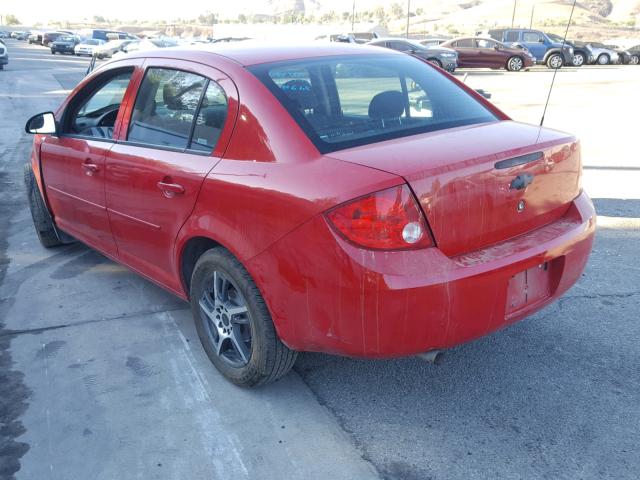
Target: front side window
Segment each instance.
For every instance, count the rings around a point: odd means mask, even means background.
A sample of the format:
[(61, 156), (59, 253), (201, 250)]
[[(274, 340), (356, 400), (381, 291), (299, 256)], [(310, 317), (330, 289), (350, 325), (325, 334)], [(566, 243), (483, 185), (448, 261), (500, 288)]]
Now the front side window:
[(525, 32), (523, 35), (523, 41), (526, 43), (537, 43), (541, 42), (542, 38), (542, 37), (539, 33), (533, 32)]
[(495, 121), (496, 117), (484, 106), (444, 76), (420, 60), (410, 56), (392, 55), (357, 55), (359, 56), (328, 57), (312, 60), (294, 60), (250, 67), (250, 71), (262, 81), (289, 112), (320, 151), (325, 153), (355, 146), (432, 131), (466, 125)]
[(105, 79), (99, 79), (87, 87), (85, 92), (79, 94), (80, 101), (71, 102), (69, 113), (65, 116), (64, 127), (64, 133), (91, 137), (113, 139), (113, 131), (120, 107), (131, 77), (132, 69), (116, 73), (109, 73)]

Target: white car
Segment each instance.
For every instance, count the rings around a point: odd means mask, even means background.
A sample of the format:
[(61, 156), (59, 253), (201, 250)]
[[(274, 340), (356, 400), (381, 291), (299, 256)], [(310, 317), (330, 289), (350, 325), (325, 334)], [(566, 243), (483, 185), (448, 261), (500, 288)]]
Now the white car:
[(126, 46), (134, 42), (134, 40), (128, 39), (118, 39), (116, 40), (112, 40), (105, 43), (94, 48), (94, 52), (98, 58), (110, 58), (117, 52), (123, 51)]
[(93, 56), (95, 49), (100, 46), (107, 42), (103, 40), (95, 39), (83, 39), (79, 44), (74, 47), (74, 53), (79, 56), (84, 55)]

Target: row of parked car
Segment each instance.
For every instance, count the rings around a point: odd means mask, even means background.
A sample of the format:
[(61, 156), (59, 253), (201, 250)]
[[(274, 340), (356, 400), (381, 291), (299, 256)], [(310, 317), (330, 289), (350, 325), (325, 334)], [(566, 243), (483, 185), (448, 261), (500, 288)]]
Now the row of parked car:
[(415, 40), (400, 38), (376, 38), (363, 40), (352, 34), (331, 37), (332, 41), (370, 44), (405, 52), (429, 61), (451, 72), (458, 68), (480, 68), (505, 69), (511, 71), (519, 71), (537, 64), (556, 69), (566, 65), (578, 67), (587, 64), (605, 65), (618, 63), (636, 65), (640, 64), (640, 45), (625, 49), (615, 45), (607, 45), (597, 42), (582, 42), (566, 40), (559, 36), (532, 29), (493, 29), (479, 32), (475, 36), (455, 38), (431, 38), (420, 40)]

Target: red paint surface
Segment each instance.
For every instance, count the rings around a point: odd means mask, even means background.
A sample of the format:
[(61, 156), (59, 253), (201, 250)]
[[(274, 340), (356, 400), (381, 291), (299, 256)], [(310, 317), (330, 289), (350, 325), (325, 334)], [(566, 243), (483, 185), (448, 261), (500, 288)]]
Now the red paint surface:
[[(246, 266), (265, 298), (279, 335), (290, 348), (371, 357), (406, 355), (452, 346), (486, 334), (534, 312), (566, 291), (579, 277), (590, 253), (595, 226), (594, 207), (580, 188), (580, 154), (577, 141), (571, 135), (512, 122), (495, 108), (499, 122), (419, 135), (321, 155), (270, 92), (241, 65), (291, 58), (369, 52), (366, 46), (338, 46), (279, 49), (230, 47), (220, 51), (160, 50), (106, 64), (75, 90), (105, 70), (131, 64), (137, 68), (119, 113), (114, 142), (88, 141), (62, 137), (45, 136), (41, 161), (46, 194), (57, 224), (74, 235), (185, 299), (188, 295), (180, 273), (185, 245), (193, 237), (207, 237), (226, 247)], [(218, 146), (210, 156), (136, 146), (126, 143), (127, 124), (145, 66), (164, 65), (190, 70), (220, 82), (229, 97), (230, 112)], [(330, 227), (324, 214), (335, 206), (361, 196), (406, 183), (411, 187), (433, 233), (436, 247), (399, 251), (374, 251), (354, 246)], [(544, 154), (538, 161), (500, 171), (492, 166), (499, 160), (538, 151)], [(526, 190), (509, 190), (511, 179), (523, 172), (536, 175)], [(171, 196), (156, 187), (158, 182), (180, 184), (185, 193)], [(82, 163), (88, 158), (100, 168), (88, 176)], [(525, 199), (526, 209), (518, 214), (516, 204)], [(547, 271), (527, 273), (546, 263)], [(31, 159), (38, 168), (38, 154)]]

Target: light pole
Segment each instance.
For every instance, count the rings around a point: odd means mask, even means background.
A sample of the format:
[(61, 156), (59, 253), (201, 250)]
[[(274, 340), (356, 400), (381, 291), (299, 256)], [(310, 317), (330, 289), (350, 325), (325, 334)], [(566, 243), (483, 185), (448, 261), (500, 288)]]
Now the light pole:
[(512, 17), (511, 28), (515, 27), (514, 26), (515, 14), (516, 12), (517, 0), (514, 0), (514, 4)]
[(406, 38), (409, 38), (409, 32), (410, 14), (410, 0), (407, 0), (407, 14), (406, 33)]
[(530, 22), (530, 24), (529, 28), (532, 29), (532, 25), (534, 16), (535, 2), (532, 6)]
[(355, 11), (355, 0), (353, 0), (352, 10), (351, 23), (351, 33), (354, 33), (354, 29)]

